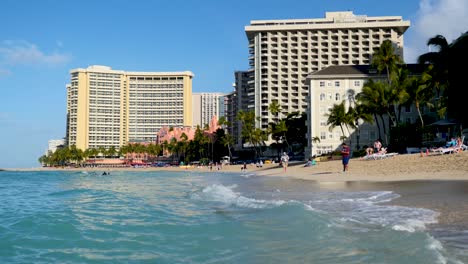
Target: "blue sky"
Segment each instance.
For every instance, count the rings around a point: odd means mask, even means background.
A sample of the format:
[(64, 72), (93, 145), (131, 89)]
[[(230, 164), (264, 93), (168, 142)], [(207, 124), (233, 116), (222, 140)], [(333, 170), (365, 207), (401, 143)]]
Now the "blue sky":
[(49, 139), (63, 138), (65, 133), (66, 99), (65, 85), (69, 82), (69, 69), (82, 68), (96, 64), (109, 66), (116, 70), (139, 71), (192, 71), (195, 75), (193, 82), (193, 92), (232, 92), (233, 71), (248, 69), (248, 52), (244, 26), (257, 19), (318, 18), (323, 17), (326, 11), (352, 11), (356, 14), (372, 16), (399, 15), (413, 24), (405, 34), (405, 58), (411, 62), (421, 53), (427, 51), (425, 41), (436, 34), (444, 34), (449, 39), (455, 39), (462, 32), (468, 30), (468, 21), (465, 16), (468, 12), (468, 0), (401, 0), (387, 1), (365, 0), (303, 0), (299, 1), (259, 0), (224, 1), (220, 0), (165, 0), (68, 1), (2, 0), (0, 12), (0, 116), (0, 168), (26, 168), (39, 166), (37, 159), (44, 153)]

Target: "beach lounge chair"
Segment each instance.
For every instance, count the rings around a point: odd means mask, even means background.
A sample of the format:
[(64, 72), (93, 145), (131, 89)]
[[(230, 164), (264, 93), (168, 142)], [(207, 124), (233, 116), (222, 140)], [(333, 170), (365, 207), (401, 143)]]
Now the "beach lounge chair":
[(440, 154), (438, 155), (446, 154), (450, 154), (457, 153), (464, 150), (468, 149), (468, 147), (467, 146), (463, 144), (464, 136), (455, 146), (447, 147), (442, 147), (430, 150), (432, 154)]
[(399, 153), (373, 153), (375, 154), (367, 155), (364, 157), (362, 158), (365, 160), (378, 160), (387, 158), (396, 156)]

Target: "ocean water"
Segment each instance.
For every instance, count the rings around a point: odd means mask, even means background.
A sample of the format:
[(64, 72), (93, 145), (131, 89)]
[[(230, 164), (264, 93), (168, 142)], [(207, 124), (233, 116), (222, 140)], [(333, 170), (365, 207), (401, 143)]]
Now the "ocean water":
[(426, 225), (436, 221), (437, 212), (425, 209), (394, 206), (385, 203), (399, 197), (395, 193), (387, 191), (358, 192), (338, 191), (309, 182), (270, 177), (257, 177), (251, 174), (183, 172), (136, 172), (113, 172), (107, 176), (89, 172), (0, 172), (0, 263), (425, 263), (468, 263), (467, 232), (428, 231)]

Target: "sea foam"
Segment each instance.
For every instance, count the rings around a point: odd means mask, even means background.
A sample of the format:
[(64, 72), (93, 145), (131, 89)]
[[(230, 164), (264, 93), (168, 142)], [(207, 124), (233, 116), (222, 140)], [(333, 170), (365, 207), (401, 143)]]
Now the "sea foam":
[(265, 200), (249, 198), (243, 196), (238, 192), (233, 191), (237, 187), (236, 185), (226, 186), (219, 184), (214, 184), (203, 188), (202, 191), (192, 195), (193, 198), (195, 199), (214, 202), (219, 202), (224, 204), (231, 205), (248, 208), (270, 208), (282, 205), (286, 202), (282, 200)]

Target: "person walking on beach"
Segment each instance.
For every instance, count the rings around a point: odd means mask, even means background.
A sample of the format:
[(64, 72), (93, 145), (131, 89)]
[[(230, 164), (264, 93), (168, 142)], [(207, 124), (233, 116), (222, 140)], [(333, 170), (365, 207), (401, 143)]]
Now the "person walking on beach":
[(342, 156), (343, 172), (346, 172), (348, 169), (348, 165), (350, 157), (350, 150), (349, 145), (348, 147), (346, 143), (343, 143), (342, 146), (341, 152)]
[(283, 171), (286, 172), (289, 160), (289, 157), (286, 152), (283, 152), (283, 155), (281, 157), (282, 167), (283, 165)]

